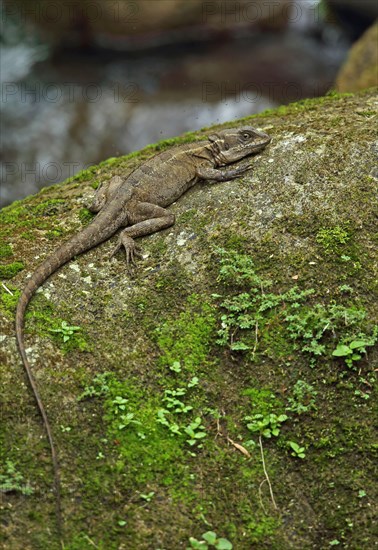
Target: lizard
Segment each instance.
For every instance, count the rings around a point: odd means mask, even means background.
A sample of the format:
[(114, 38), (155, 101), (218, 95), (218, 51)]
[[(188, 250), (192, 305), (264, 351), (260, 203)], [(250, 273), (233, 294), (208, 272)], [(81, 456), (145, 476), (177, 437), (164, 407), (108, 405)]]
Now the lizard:
[[(25, 351), (24, 332), (24, 318), (28, 305), (34, 294), (52, 274), (75, 257), (91, 249), (113, 236), (120, 228), (124, 228), (111, 255), (112, 257), (123, 247), (125, 251), (127, 264), (133, 264), (140, 253), (134, 239), (151, 234), (171, 226), (175, 223), (175, 215), (166, 208), (175, 202), (190, 188), (201, 181), (223, 182), (237, 178), (251, 167), (244, 159), (264, 149), (271, 140), (270, 136), (250, 126), (219, 130), (202, 140), (178, 145), (159, 153), (144, 162), (126, 177), (115, 176), (99, 187), (89, 211), (97, 214), (89, 224), (57, 249), (40, 264), (26, 282), (17, 304), (15, 325), (17, 342), (25, 372), (41, 416), (50, 448), (54, 477), (54, 489), (58, 532), (61, 538), (62, 528), (61, 496), (59, 463), (49, 420)], [(236, 164), (242, 158), (244, 163)]]

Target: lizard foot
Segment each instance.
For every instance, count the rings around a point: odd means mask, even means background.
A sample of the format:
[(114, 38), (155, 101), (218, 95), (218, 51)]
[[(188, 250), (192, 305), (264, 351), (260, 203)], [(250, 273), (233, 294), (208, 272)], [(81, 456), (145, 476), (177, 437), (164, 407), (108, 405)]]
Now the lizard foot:
[(119, 236), (119, 240), (116, 246), (111, 253), (110, 258), (111, 258), (119, 251), (121, 247), (125, 247), (126, 257), (126, 261), (127, 265), (135, 264), (135, 260), (137, 256), (141, 257), (141, 252), (133, 239), (127, 235), (122, 234)]
[(253, 168), (253, 165), (250, 163), (243, 163), (245, 164), (240, 164), (240, 165), (236, 170), (240, 176), (241, 175), (243, 174), (247, 171)]

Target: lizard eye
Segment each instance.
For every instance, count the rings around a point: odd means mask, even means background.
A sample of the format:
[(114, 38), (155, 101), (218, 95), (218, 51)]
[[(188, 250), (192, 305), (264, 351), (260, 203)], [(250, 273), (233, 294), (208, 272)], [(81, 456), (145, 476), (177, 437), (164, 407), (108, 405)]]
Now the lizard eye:
[(248, 133), (244, 133), (243, 136), (243, 138), (247, 140), (248, 139), (250, 138), (250, 134)]
[(224, 149), (227, 150), (229, 150), (229, 144), (225, 143), (224, 145)]

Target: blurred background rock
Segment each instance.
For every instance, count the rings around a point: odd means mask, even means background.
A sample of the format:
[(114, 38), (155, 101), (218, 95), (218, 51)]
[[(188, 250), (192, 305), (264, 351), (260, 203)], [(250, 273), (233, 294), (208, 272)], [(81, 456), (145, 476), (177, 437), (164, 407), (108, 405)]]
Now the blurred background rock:
[(352, 92), (376, 86), (378, 86), (378, 22), (376, 22), (355, 42), (348, 54), (347, 59), (339, 71), (336, 81), (336, 89), (341, 92)]
[[(5, 204), (73, 175), (80, 170), (107, 158), (128, 153), (150, 143), (216, 123), (259, 112), (267, 108), (304, 98), (320, 96), (332, 88), (350, 48), (374, 21), (378, 14), (378, 3), (373, 0), (252, 0), (3, 0), (0, 5), (1, 13), (1, 205)], [(369, 74), (376, 74), (377, 52), (376, 34), (371, 34), (369, 54), (359, 47), (353, 59), (354, 71), (350, 88), (374, 84), (360, 60), (364, 55), (370, 67)], [(337, 80), (338, 89), (348, 92), (349, 69), (344, 69), (346, 77)]]

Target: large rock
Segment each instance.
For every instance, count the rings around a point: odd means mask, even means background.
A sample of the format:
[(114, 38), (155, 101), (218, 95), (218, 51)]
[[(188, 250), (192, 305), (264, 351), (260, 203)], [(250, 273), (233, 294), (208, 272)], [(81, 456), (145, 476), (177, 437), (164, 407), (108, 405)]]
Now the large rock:
[(344, 64), (340, 70), (336, 80), (336, 87), (339, 92), (353, 92), (365, 89), (371, 87), (378, 86), (378, 23), (376, 21), (352, 47)]
[[(134, 270), (127, 270), (122, 256), (107, 259), (115, 243), (109, 241), (69, 263), (50, 278), (30, 304), (26, 325), (26, 347), (56, 439), (61, 467), (66, 548), (185, 549), (191, 536), (200, 541), (204, 532), (213, 531), (232, 542), (235, 549), (315, 549), (333, 546), (370, 550), (374, 545), (373, 525), (377, 486), (373, 404), (376, 396), (378, 297), (378, 222), (376, 122), (378, 95), (372, 91), (358, 95), (334, 96), (301, 102), (247, 120), (273, 135), (271, 146), (253, 160), (252, 170), (233, 182), (199, 185), (170, 208), (178, 216), (174, 227), (140, 240), (144, 255)], [(83, 206), (91, 200), (94, 186), (116, 174), (124, 175), (145, 158), (171, 143), (163, 143), (131, 156), (112, 159), (73, 178), (8, 207), (1, 214), (2, 259), (1, 340), (3, 450), (2, 499), (5, 546), (10, 549), (61, 548), (55, 534), (51, 463), (43, 428), (23, 372), (14, 335), (14, 306), (28, 274), (89, 218)]]

